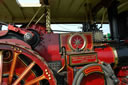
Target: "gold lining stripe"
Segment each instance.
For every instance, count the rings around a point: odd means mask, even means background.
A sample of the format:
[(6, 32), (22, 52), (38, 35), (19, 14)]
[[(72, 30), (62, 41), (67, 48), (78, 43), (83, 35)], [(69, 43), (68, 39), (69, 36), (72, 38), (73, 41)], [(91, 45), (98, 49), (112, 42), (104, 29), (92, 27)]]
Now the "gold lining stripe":
[(115, 63), (113, 68), (116, 68), (118, 63), (118, 57), (117, 52), (115, 48), (111, 48), (113, 49), (113, 52), (115, 56)]

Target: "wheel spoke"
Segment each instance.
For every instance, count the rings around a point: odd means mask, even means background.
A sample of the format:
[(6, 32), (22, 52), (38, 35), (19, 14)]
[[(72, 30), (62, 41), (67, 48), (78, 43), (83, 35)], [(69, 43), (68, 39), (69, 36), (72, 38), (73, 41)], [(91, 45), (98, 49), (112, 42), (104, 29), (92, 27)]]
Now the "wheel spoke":
[(35, 64), (35, 62), (33, 62), (30, 64), (29, 65), (25, 70), (19, 77), (13, 84), (13, 85), (17, 85), (24, 77), (32, 68)]
[[(15, 43), (15, 41), (11, 43), (10, 41), (8, 42), (5, 41), (0, 43), (0, 85), (23, 85), (21, 84), (28, 85), (36, 85), (34, 84), (40, 85), (44, 84), (57, 85), (55, 77), (42, 56), (41, 56), (36, 52), (29, 48), (27, 48), (21, 45), (18, 45), (18, 43)], [(21, 41), (16, 41), (19, 42)], [(23, 43), (22, 41), (21, 43)]]
[(8, 84), (10, 85), (12, 82), (13, 77), (16, 64), (17, 58), (20, 53), (14, 52), (13, 55), (13, 59), (10, 70), (9, 76), (9, 80)]
[(46, 79), (47, 78), (43, 75), (40, 76), (26, 83), (25, 85), (32, 85), (40, 81), (41, 80)]
[(3, 54), (2, 53), (4, 52), (0, 51), (0, 85), (2, 84), (2, 73), (3, 61)]

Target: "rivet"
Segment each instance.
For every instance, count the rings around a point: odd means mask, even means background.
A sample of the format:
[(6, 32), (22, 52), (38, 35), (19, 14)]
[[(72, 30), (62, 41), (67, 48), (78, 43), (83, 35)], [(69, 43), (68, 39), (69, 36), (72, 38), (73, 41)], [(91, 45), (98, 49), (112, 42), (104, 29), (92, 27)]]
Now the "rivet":
[(16, 48), (14, 48), (14, 51), (16, 51)]
[(45, 69), (45, 73), (46, 72), (49, 70)]
[(48, 72), (45, 73), (48, 75)]
[(23, 50), (18, 51), (21, 53), (22, 51)]
[(48, 77), (50, 77), (50, 74), (48, 74)]
[(51, 77), (49, 77), (49, 80), (51, 80)]
[(18, 47), (17, 50), (20, 50)]

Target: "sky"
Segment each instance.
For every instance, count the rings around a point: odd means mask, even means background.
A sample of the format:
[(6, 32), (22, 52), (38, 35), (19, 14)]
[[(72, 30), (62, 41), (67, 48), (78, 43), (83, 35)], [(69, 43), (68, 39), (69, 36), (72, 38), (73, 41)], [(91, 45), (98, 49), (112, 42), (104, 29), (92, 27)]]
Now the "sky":
[[(109, 24), (103, 24), (102, 28), (100, 29), (103, 30), (104, 35), (105, 34), (110, 33), (110, 29)], [(98, 24), (98, 28), (99, 27), (102, 25)]]
[[(78, 32), (82, 31), (81, 27), (82, 29), (82, 24), (52, 24), (51, 26), (52, 30), (56, 30), (69, 31), (74, 31)], [(105, 34), (110, 33), (109, 26), (109, 24), (103, 24), (102, 28), (100, 29), (103, 30), (104, 35)], [(99, 27), (102, 25), (98, 24), (98, 28)], [(56, 33), (58, 33), (57, 31)]]
[[(82, 31), (81, 26), (82, 28), (82, 24), (51, 24), (52, 31), (53, 30), (58, 30), (67, 31), (80, 32)], [(54, 32), (57, 33), (66, 33), (64, 32)]]
[[(51, 24), (51, 29), (54, 30), (67, 31), (80, 32), (82, 31), (82, 24)], [(102, 26), (101, 31), (102, 29), (104, 34), (110, 33), (109, 26), (108, 24), (103, 24), (103, 28)], [(3, 25), (2, 30), (7, 30), (8, 28), (8, 27)], [(56, 33), (66, 33), (64, 32), (53, 32)], [(98, 24), (98, 27), (100, 27), (100, 24)], [(22, 25), (17, 25), (19, 27)]]

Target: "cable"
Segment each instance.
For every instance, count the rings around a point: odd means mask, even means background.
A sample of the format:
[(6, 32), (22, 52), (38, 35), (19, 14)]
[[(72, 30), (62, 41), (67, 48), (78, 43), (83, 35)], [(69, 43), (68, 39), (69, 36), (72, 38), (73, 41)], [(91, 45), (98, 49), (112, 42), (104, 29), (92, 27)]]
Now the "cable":
[(104, 7), (104, 11), (102, 16), (101, 25), (99, 28), (99, 29), (102, 28), (105, 16), (106, 10)]
[(38, 8), (38, 9), (32, 18), (29, 22), (27, 26), (25, 27), (28, 28), (29, 26), (35, 18), (39, 12), (43, 7), (46, 7), (41, 5), (42, 6)]
[(45, 14), (41, 14), (43, 15), (41, 16), (40, 17), (35, 24), (35, 25), (43, 18)]

